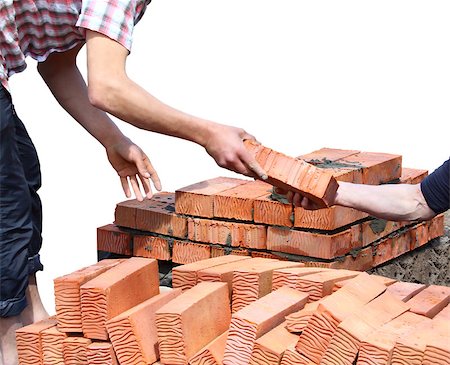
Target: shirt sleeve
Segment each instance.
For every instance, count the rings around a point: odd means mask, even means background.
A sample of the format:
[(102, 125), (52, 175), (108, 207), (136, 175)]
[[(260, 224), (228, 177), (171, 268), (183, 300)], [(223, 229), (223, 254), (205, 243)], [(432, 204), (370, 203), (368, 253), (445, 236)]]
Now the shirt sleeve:
[(136, 8), (140, 5), (137, 0), (83, 0), (80, 15), (76, 24), (77, 26), (101, 33), (118, 42), (129, 51), (131, 50), (133, 29), (135, 24), (135, 20), (138, 16)]
[(449, 159), (424, 179), (421, 184), (422, 193), (428, 205), (435, 213), (439, 214), (444, 212), (450, 208), (450, 159)]

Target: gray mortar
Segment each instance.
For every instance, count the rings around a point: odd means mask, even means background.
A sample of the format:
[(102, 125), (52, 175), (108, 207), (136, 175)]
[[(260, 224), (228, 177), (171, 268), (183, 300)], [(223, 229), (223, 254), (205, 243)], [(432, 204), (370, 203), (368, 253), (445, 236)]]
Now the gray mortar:
[(450, 210), (445, 213), (444, 226), (444, 235), (431, 241), (425, 245), (398, 257), (367, 272), (403, 281), (421, 283), (430, 285), (431, 284), (450, 286)]

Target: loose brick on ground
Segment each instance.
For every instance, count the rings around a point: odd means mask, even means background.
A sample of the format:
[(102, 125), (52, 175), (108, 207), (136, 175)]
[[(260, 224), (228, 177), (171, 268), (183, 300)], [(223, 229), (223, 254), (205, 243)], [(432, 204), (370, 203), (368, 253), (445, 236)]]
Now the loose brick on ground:
[(87, 357), (89, 365), (118, 365), (117, 359), (113, 348), (112, 344), (107, 342), (95, 342), (88, 345), (87, 350)]
[(221, 265), (227, 264), (238, 261), (250, 259), (250, 256), (229, 255), (221, 256), (198, 261), (188, 264), (177, 266), (172, 269), (172, 284), (173, 288), (181, 288), (183, 291), (190, 288), (197, 284), (198, 278), (198, 271), (204, 270)]
[(349, 364), (353, 364), (356, 359), (360, 346), (361, 342), (381, 326), (409, 310), (409, 306), (399, 299), (389, 293), (385, 292), (379, 296), (360, 308), (341, 322), (338, 326), (330, 341), (329, 345), (320, 362), (324, 365)]
[(303, 308), (296, 312), (289, 314), (286, 318), (286, 328), (289, 332), (294, 333), (301, 333), (306, 327), (313, 314), (316, 312), (320, 301), (316, 301), (314, 302), (310, 302), (306, 304)]
[(229, 329), (231, 316), (228, 290), (226, 283), (203, 282), (186, 291), (156, 311), (156, 321), (160, 355), (161, 362), (165, 364), (187, 364), (189, 359), (214, 339)]
[(281, 261), (263, 262), (252, 265), (249, 260), (243, 262), (242, 267), (234, 271), (232, 285), (232, 311), (233, 313), (241, 309), (272, 291), (272, 281), (273, 271), (280, 268), (297, 267), (303, 266), (302, 263), (287, 261)]
[(282, 323), (257, 339), (256, 339), (250, 361), (250, 365), (279, 365), (286, 349), (295, 345), (298, 340), (298, 336), (289, 332), (286, 328), (286, 322), (282, 322)]
[(261, 258), (257, 258), (245, 257), (250, 259), (244, 261), (238, 260), (221, 265), (219, 265), (199, 270), (197, 272), (198, 282), (223, 282), (227, 283), (228, 288), (231, 299), (233, 284), (233, 277), (235, 272), (240, 269), (246, 266), (251, 267), (265, 264), (269, 262), (277, 262), (280, 260)]
[(343, 320), (363, 306), (384, 292), (386, 287), (367, 273), (361, 273), (339, 290), (324, 298), (320, 302), (317, 310), (312, 316), (306, 327), (300, 335), (299, 340), (296, 346), (297, 351), (303, 354), (314, 362), (318, 363), (327, 349), (332, 337), (338, 326)]
[(55, 317), (52, 317), (23, 327), (16, 330), (15, 334), (16, 340), (16, 347), (18, 355), (18, 360), (21, 365), (34, 365), (42, 363), (42, 345), (41, 341), (42, 333), (45, 330), (55, 326), (57, 321)]
[(132, 257), (127, 259), (81, 286), (80, 290), (81, 296), (82, 329), (85, 336), (92, 339), (107, 340), (108, 336), (106, 329), (106, 320), (112, 318), (159, 293), (159, 283), (158, 264), (156, 260), (136, 257)]
[(416, 295), (427, 287), (427, 285), (418, 283), (402, 282), (400, 281), (393, 284), (387, 288), (387, 292), (388, 292), (405, 302), (409, 301), (412, 297)]
[(174, 289), (174, 290), (159, 294), (137, 305), (113, 318), (109, 319), (106, 323), (107, 330), (118, 359), (121, 365), (129, 365), (142, 364), (149, 365), (159, 360), (158, 339), (156, 324), (155, 320), (156, 318), (155, 312), (170, 301), (181, 294), (181, 289)]
[(228, 337), (228, 330), (222, 334), (209, 343), (190, 359), (189, 362), (190, 365), (201, 365), (205, 364), (212, 365), (221, 365), (223, 361), (224, 351), (225, 351), (226, 341)]
[(54, 280), (54, 290), (57, 325), (59, 330), (65, 332), (82, 332), (81, 299), (80, 287), (84, 284), (122, 262), (124, 260), (118, 259), (105, 259), (96, 263), (75, 271), (69, 274), (58, 277)]
[(278, 269), (273, 271), (272, 282), (272, 290), (276, 290), (285, 285), (294, 289), (298, 288), (297, 284), (299, 279), (303, 276), (329, 270), (325, 268), (305, 267), (293, 267), (289, 268)]
[(42, 363), (46, 365), (53, 365), (64, 364), (63, 351), (63, 343), (64, 339), (68, 337), (67, 333), (59, 331), (56, 326), (54, 326), (44, 330), (40, 333), (41, 337), (42, 353)]
[(450, 287), (443, 286), (437, 285), (431, 285), (421, 291), (409, 300), (406, 302), (411, 308), (411, 312), (423, 315), (432, 318), (450, 303)]
[(287, 287), (284, 287), (272, 292), (234, 313), (232, 317), (223, 360), (223, 365), (240, 365), (249, 364), (256, 339), (260, 337), (284, 321), (285, 316), (302, 308), (307, 303), (307, 294), (298, 291)]
[(74, 336), (70, 336), (63, 340), (63, 349), (64, 365), (89, 365), (87, 356), (88, 352), (88, 346), (92, 343), (92, 339), (82, 337)]
[(280, 365), (315, 365), (315, 363), (311, 361), (306, 357), (300, 353), (295, 349), (295, 346), (291, 346), (293, 347), (290, 347), (284, 352)]
[(420, 324), (424, 324), (431, 320), (429, 318), (410, 312), (406, 312), (386, 323), (367, 336), (361, 343), (358, 356), (357, 365), (371, 364), (375, 365), (390, 364), (394, 347), (398, 338), (420, 327)]

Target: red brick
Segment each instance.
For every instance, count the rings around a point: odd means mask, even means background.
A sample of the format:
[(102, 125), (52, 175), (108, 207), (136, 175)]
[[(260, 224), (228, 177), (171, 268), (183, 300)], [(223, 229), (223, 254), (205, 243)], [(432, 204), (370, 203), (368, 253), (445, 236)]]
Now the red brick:
[(115, 218), (114, 222), (117, 226), (129, 228), (136, 229), (136, 218), (137, 208), (142, 204), (136, 199), (130, 199), (117, 204), (115, 210)]
[(233, 313), (239, 310), (262, 297), (266, 295), (272, 291), (272, 281), (273, 271), (277, 269), (292, 267), (299, 267), (304, 265), (301, 263), (275, 260), (266, 262), (262, 261), (258, 263), (247, 260), (242, 262), (242, 267), (233, 272), (232, 291), (232, 311)]
[(399, 183), (403, 183), (416, 184), (421, 182), (428, 174), (428, 170), (417, 169), (402, 167), (402, 170)]
[(158, 193), (153, 196), (152, 199), (147, 199), (141, 202), (140, 206), (136, 208), (136, 229), (179, 238), (186, 238), (187, 234), (187, 221), (186, 217), (175, 214), (175, 193)]
[(260, 337), (283, 322), (286, 315), (299, 310), (306, 304), (308, 295), (287, 287), (284, 287), (270, 293), (233, 314), (231, 322), (223, 360), (223, 365), (243, 365), (249, 363), (256, 339)]
[(334, 269), (343, 269), (361, 271), (366, 271), (374, 267), (373, 262), (373, 256), (372, 247), (371, 246), (361, 249), (354, 249), (351, 253), (337, 259), (336, 259), (329, 264), (329, 268)]
[(437, 285), (430, 285), (406, 302), (411, 307), (410, 310), (411, 312), (426, 316), (432, 318), (450, 303), (450, 287), (443, 286)]
[(328, 208), (315, 210), (307, 210), (300, 207), (294, 207), (294, 227), (327, 230), (333, 230), (366, 218), (370, 215), (369, 214), (350, 208), (339, 206), (333, 206)]
[(125, 231), (119, 227), (113, 224), (109, 224), (104, 226), (97, 228), (97, 250), (109, 252), (124, 255), (132, 255), (132, 238), (131, 233)]
[(338, 326), (330, 341), (329, 345), (321, 360), (321, 364), (325, 365), (344, 364), (353, 364), (356, 359), (360, 346), (361, 342), (381, 326), (409, 310), (409, 306), (397, 298), (386, 292), (361, 307), (355, 312), (343, 320)]
[(317, 364), (311, 361), (305, 356), (298, 352), (295, 348), (295, 346), (287, 348), (283, 356), (280, 365), (313, 365)]
[(329, 203), (336, 192), (338, 185), (336, 180), (330, 172), (323, 169), (316, 168), (315, 166), (304, 161), (293, 158), (258, 144), (252, 141), (248, 140), (244, 142), (248, 150), (254, 156), (256, 160), (266, 172), (268, 176), (267, 182), (282, 189), (295, 191), (307, 197), (315, 202), (322, 207), (329, 206)]
[(231, 255), (221, 256), (213, 258), (198, 261), (188, 264), (177, 266), (172, 269), (172, 284), (173, 288), (179, 288), (183, 290), (189, 289), (196, 285), (198, 281), (198, 271), (205, 270), (214, 267), (244, 260), (250, 259), (250, 256)]
[(313, 164), (318, 164), (337, 161), (356, 154), (361, 152), (358, 150), (349, 150), (330, 148), (325, 147), (307, 154), (301, 155), (297, 157), (306, 161)]
[[(351, 228), (338, 233), (330, 234), (326, 234), (286, 229), (287, 228), (268, 226), (267, 237), (267, 250), (326, 259), (331, 259), (347, 253), (354, 247), (360, 244), (354, 240)], [(360, 238), (355, 236), (355, 239)]]
[(253, 221), (254, 201), (260, 197), (269, 195), (272, 188), (272, 185), (259, 181), (251, 181), (247, 183), (239, 185), (233, 188), (215, 194), (213, 203), (214, 217), (219, 218), (224, 218), (248, 221)]
[(189, 365), (200, 365), (204, 364), (213, 365), (221, 365), (223, 360), (224, 352), (228, 335), (228, 330), (222, 334), (209, 343), (196, 354), (189, 359)]
[(235, 255), (246, 256), (250, 256), (250, 254), (248, 250), (247, 249), (239, 248), (221, 247), (221, 246), (212, 245), (211, 248), (211, 258), (227, 255)]
[(87, 357), (89, 365), (117, 365), (119, 364), (116, 357), (112, 344), (107, 342), (95, 342), (88, 345), (87, 350)]
[(156, 324), (156, 311), (181, 294), (181, 289), (174, 289), (174, 290), (157, 295), (131, 308), (106, 322), (107, 330), (118, 359), (121, 365), (148, 364), (152, 364), (159, 359), (158, 340)]
[(213, 220), (198, 218), (188, 218), (188, 236), (189, 240), (207, 243), (218, 244), (234, 247), (241, 247), (259, 249), (266, 249), (266, 226), (251, 224)]
[(168, 237), (155, 236), (145, 235), (135, 235), (133, 238), (133, 256), (143, 257), (156, 259), (161, 260), (171, 260), (172, 257), (171, 252), (171, 246), (173, 243), (173, 239)]
[(255, 267), (259, 265), (263, 265), (269, 262), (278, 262), (278, 260), (262, 258), (249, 258), (248, 260), (244, 260), (232, 262), (225, 264), (202, 269), (197, 272), (198, 281), (201, 282), (207, 281), (208, 282), (223, 282), (227, 283), (230, 296), (232, 292), (232, 286), (234, 273), (238, 270), (246, 266), (249, 267)]
[(56, 326), (54, 326), (44, 330), (40, 333), (41, 337), (42, 353), (42, 364), (64, 364), (63, 351), (63, 343), (64, 339), (68, 337), (67, 333), (59, 331)]
[(221, 192), (242, 184), (248, 183), (249, 180), (238, 179), (225, 177), (218, 177), (213, 179), (207, 180), (178, 189), (175, 192), (175, 209), (176, 213), (181, 214), (210, 218), (214, 217), (214, 195)]
[(225, 283), (209, 283), (205, 282), (198, 284), (192, 288), (185, 291), (180, 295), (156, 311), (156, 323), (159, 342), (160, 359), (163, 364), (180, 364), (187, 365), (189, 359), (214, 339), (228, 330), (231, 317), (228, 291)]
[(286, 316), (286, 329), (292, 333), (301, 333), (306, 327), (308, 323), (312, 316), (316, 311), (321, 300), (313, 302), (310, 302), (305, 305), (305, 307), (296, 312), (291, 313), (290, 315)]
[(92, 343), (91, 339), (75, 336), (70, 336), (63, 340), (63, 349), (64, 365), (88, 365), (88, 346)]
[(43, 331), (56, 325), (56, 317), (50, 317), (50, 318), (20, 328), (15, 331), (16, 343), (16, 347), (18, 356), (19, 364), (42, 364), (43, 351), (41, 340)]
[(387, 288), (387, 292), (388, 292), (403, 301), (406, 302), (421, 291), (425, 289), (427, 285), (418, 283), (402, 282), (401, 281), (393, 284)]
[(272, 290), (276, 290), (283, 286), (287, 286), (294, 289), (298, 289), (298, 282), (303, 276), (316, 273), (328, 270), (320, 268), (300, 267), (289, 267), (291, 268), (286, 268), (274, 270), (272, 276)]
[(82, 323), (83, 332), (85, 336), (92, 339), (107, 340), (108, 336), (106, 329), (106, 321), (129, 309), (147, 299), (151, 298), (159, 293), (159, 283), (158, 264), (156, 260), (144, 258), (133, 257), (125, 260), (116, 266), (86, 283), (80, 287), (81, 297)]
[(99, 262), (75, 271), (69, 274), (54, 279), (54, 289), (56, 316), (58, 322), (57, 326), (59, 331), (66, 332), (82, 332), (81, 298), (80, 287), (84, 284), (122, 262), (122, 259), (106, 259)]
[(319, 304), (317, 311), (313, 314), (304, 331), (300, 334), (298, 342), (296, 346), (297, 351), (303, 354), (316, 363), (318, 363), (327, 349), (332, 337), (340, 323), (346, 318), (358, 310), (364, 305), (374, 299), (385, 291), (385, 286), (375, 279), (370, 277), (368, 273), (361, 273), (339, 290), (322, 299)]
[(254, 223), (261, 223), (269, 225), (273, 225), (291, 227), (293, 226), (294, 218), (294, 209), (292, 204), (288, 203), (287, 199), (274, 193), (273, 193), (257, 198), (254, 202)]
[(340, 280), (352, 278), (358, 275), (360, 273), (357, 271), (345, 270), (327, 270), (319, 272), (310, 274), (300, 277), (297, 282), (297, 287), (296, 289), (309, 294), (308, 302), (310, 302), (318, 300), (325, 296), (330, 295), (333, 290), (334, 283)]
[(359, 351), (357, 364), (361, 363), (378, 364), (390, 364), (393, 350), (398, 338), (413, 330), (418, 326), (427, 322), (430, 319), (410, 312), (406, 312), (395, 318), (380, 327), (369, 335), (361, 342)]
[(256, 340), (252, 353), (250, 361), (250, 365), (260, 365), (258, 364), (276, 365), (280, 364), (282, 358), (285, 351), (296, 344), (298, 340), (298, 336), (289, 332), (286, 328), (286, 322), (282, 322), (282, 323), (265, 334)]
[(185, 242), (177, 240), (173, 242), (172, 262), (179, 264), (187, 264), (202, 260), (209, 259), (211, 256), (211, 247), (208, 245), (189, 242)]

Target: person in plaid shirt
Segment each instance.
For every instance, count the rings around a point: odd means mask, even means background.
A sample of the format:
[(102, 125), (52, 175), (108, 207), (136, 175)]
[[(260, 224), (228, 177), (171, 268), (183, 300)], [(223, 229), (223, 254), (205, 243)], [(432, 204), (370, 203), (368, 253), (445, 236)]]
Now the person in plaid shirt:
[[(164, 104), (126, 76), (125, 63), (131, 48), (133, 29), (144, 13), (150, 0), (1, 0), (0, 5), (0, 109), (0, 316), (1, 348), (0, 365), (12, 365), (17, 363), (14, 331), (21, 326), (37, 321), (47, 316), (40, 299), (36, 284), (35, 273), (43, 268), (40, 261), (42, 208), (37, 192), (41, 183), (39, 163), (36, 151), (24, 126), (14, 109), (7, 79), (14, 74), (25, 70), (27, 55), (37, 60), (39, 73), (61, 106), (95, 138), (104, 146), (109, 161), (118, 174), (126, 196), (131, 198), (132, 190), (139, 201), (152, 195), (151, 182), (157, 190), (161, 189), (159, 178), (146, 154), (120, 131), (107, 114), (111, 114), (139, 128), (188, 140), (202, 145), (220, 166), (248, 176), (266, 178), (265, 173), (244, 147), (243, 139), (255, 139), (242, 129), (191, 116)], [(88, 79), (86, 84), (76, 65), (77, 54), (85, 43), (87, 48)]]

